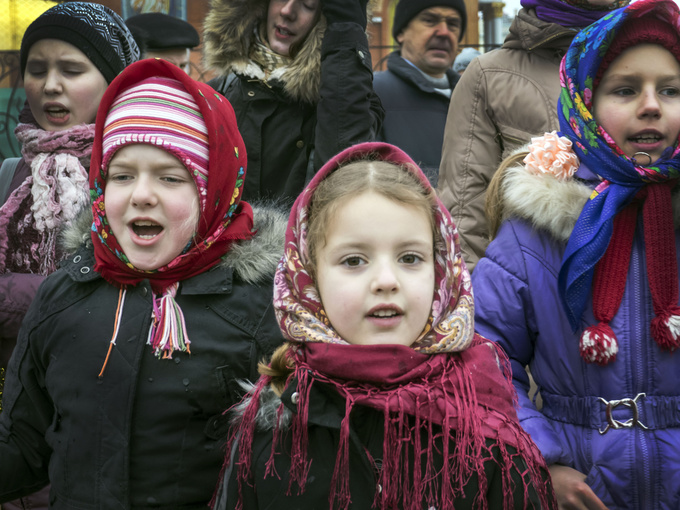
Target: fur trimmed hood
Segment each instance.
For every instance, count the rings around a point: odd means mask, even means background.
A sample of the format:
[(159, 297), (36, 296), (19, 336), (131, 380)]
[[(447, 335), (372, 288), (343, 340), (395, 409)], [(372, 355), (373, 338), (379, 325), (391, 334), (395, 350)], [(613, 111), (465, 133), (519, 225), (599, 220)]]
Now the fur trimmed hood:
[[(264, 80), (265, 76), (260, 66), (249, 58), (251, 47), (254, 43), (254, 32), (267, 15), (269, 0), (212, 0), (210, 10), (204, 21), (204, 47), (203, 54), (205, 63), (209, 69), (216, 71), (219, 75), (226, 76), (232, 72), (255, 79)], [(326, 21), (322, 14), (319, 21), (311, 30), (291, 65), (277, 70), (267, 79), (281, 81), (285, 91), (294, 99), (316, 104), (319, 98), (321, 74), (321, 47), (326, 27)]]
[[(233, 268), (240, 278), (249, 283), (255, 283), (274, 274), (283, 252), (285, 235), (288, 219), (288, 214), (283, 208), (274, 206), (270, 204), (253, 204), (254, 223), (257, 233), (250, 239), (232, 244), (229, 251), (222, 259), (220, 264)], [(75, 253), (82, 244), (92, 246), (91, 237), (92, 216), (91, 211), (88, 207), (77, 219), (71, 227), (61, 233), (60, 246), (66, 254)]]
[[(538, 175), (528, 172), (522, 164), (506, 169), (503, 180), (501, 194), (503, 213), (503, 220), (516, 217), (529, 221), (535, 229), (547, 231), (555, 238), (563, 242), (567, 242), (582, 211), (593, 190), (588, 184), (577, 179), (559, 180), (551, 175)], [(680, 191), (676, 188), (672, 195), (675, 228), (680, 228)], [(526, 152), (526, 146), (522, 149)]]

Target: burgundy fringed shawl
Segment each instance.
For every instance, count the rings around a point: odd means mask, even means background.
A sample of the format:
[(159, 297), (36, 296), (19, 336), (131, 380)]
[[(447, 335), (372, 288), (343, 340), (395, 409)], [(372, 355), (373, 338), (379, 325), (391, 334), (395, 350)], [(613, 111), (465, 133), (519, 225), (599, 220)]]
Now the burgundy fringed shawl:
[[(384, 412), (385, 420), (382, 465), (378, 482), (381, 489), (375, 492), (374, 508), (391, 509), (454, 508), (454, 500), (461, 497), (468, 482), (475, 476), (479, 487), (474, 506), (487, 510), (487, 481), (483, 463), (490, 461), (489, 449), (498, 446), (501, 456), (500, 468), (503, 490), (503, 509), (516, 508), (522, 497), (525, 507), (529, 502), (529, 489), (532, 484), (544, 508), (551, 508), (553, 493), (546, 482), (547, 468), (536, 446), (519, 424), (514, 407), (514, 391), (511, 385), (507, 360), (498, 346), (477, 336), (472, 347), (460, 353), (428, 356), (399, 345), (359, 346), (314, 343), (301, 346), (295, 355), (295, 377), (298, 382), (298, 412), (293, 415), (290, 481), (287, 494), (304, 491), (314, 452), (307, 452), (307, 422), (310, 389), (318, 382), (332, 385), (345, 400), (346, 404), (329, 498), (329, 508), (347, 508), (353, 501), (349, 490), (350, 466), (350, 415), (355, 406), (367, 406)], [(263, 376), (255, 389), (240, 426), (233, 434), (239, 434), (237, 476), (239, 484), (248, 483), (252, 478), (252, 445), (260, 393), (271, 380)], [(526, 462), (525, 487), (513, 487), (510, 471), (516, 468), (515, 457), (520, 457)], [(274, 456), (281, 453), (281, 431), (276, 429), (266, 476), (275, 476)], [(435, 449), (446, 460), (438, 470), (434, 461)], [(507, 446), (515, 448), (511, 454)]]
[[(429, 508), (450, 509), (469, 481), (476, 477), (479, 488), (475, 501), (477, 508), (486, 509), (487, 479), (483, 464), (489, 460), (488, 449), (499, 446), (504, 508), (512, 508), (521, 493), (526, 506), (532, 485), (544, 508), (555, 507), (551, 486), (545, 483), (547, 469), (540, 452), (520, 425), (514, 408), (516, 395), (512, 386), (507, 358), (497, 347), (474, 333), (474, 307), (469, 274), (460, 254), (458, 233), (446, 208), (440, 204), (434, 216), (443, 241), (435, 244), (435, 291), (432, 314), (422, 334), (411, 347), (396, 345), (350, 345), (336, 334), (326, 316), (306, 264), (308, 257), (306, 242), (308, 207), (318, 183), (347, 162), (362, 158), (380, 159), (400, 166), (395, 171), (412, 171), (427, 188), (428, 180), (408, 156), (395, 147), (380, 143), (366, 143), (347, 149), (324, 166), (297, 200), (291, 213), (284, 254), (275, 278), (274, 305), (284, 336), (295, 345), (292, 352), (299, 397), (290, 432), (292, 441), (289, 491), (304, 491), (314, 452), (308, 452), (308, 431), (309, 393), (316, 382), (331, 384), (346, 401), (333, 477), (329, 491), (329, 507), (346, 509), (351, 502), (368, 506), (368, 502), (351, 501), (349, 461), (350, 414), (355, 405), (367, 406), (384, 412), (383, 464), (373, 506), (377, 508), (422, 509), (425, 502)], [(262, 376), (251, 393), (239, 426), (232, 430), (230, 445), (238, 438), (238, 462), (236, 468), (239, 490), (252, 479), (252, 446), (262, 390), (270, 384), (271, 378)], [(515, 457), (520, 455), (528, 467), (522, 475), (524, 487), (514, 487), (511, 478)], [(281, 429), (274, 429), (273, 445), (265, 476), (274, 476), (274, 455), (281, 453)], [(443, 467), (436, 468), (432, 453), (443, 456)], [(285, 409), (281, 403), (278, 412), (281, 417)]]

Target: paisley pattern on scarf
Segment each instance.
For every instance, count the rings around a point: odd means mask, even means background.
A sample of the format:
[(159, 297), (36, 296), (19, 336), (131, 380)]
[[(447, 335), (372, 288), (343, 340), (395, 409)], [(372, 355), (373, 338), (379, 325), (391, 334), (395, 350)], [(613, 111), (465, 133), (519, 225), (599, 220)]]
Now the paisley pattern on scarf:
[(581, 161), (603, 179), (583, 209), (567, 245), (559, 276), (558, 285), (572, 329), (577, 330), (591, 290), (595, 266), (605, 253), (612, 235), (614, 218), (646, 184), (665, 182), (680, 177), (680, 149), (677, 142), (653, 165), (646, 167), (640, 166), (624, 154), (611, 137), (595, 120), (593, 114), (593, 84), (602, 60), (620, 28), (626, 21), (646, 16), (653, 16), (672, 25), (677, 31), (680, 27), (679, 7), (671, 0), (640, 0), (625, 8), (613, 11), (582, 31), (576, 36), (562, 62), (560, 72), (562, 89), (558, 104), (558, 111), (561, 133), (572, 141), (573, 149)]
[[(331, 173), (346, 163), (378, 155), (380, 160), (396, 164), (415, 174), (426, 188), (430, 187), (428, 180), (413, 161), (404, 152), (393, 146), (382, 143), (365, 143), (347, 149), (335, 157), (322, 168), (296, 201), (291, 212), (286, 238), (285, 251), (275, 277), (274, 302), (276, 314), (285, 337), (295, 342), (320, 342), (340, 344), (348, 344), (332, 328), (323, 308), (315, 283), (307, 271), (308, 258), (307, 239), (309, 205), (317, 185)], [(474, 336), (474, 306), (470, 275), (461, 255), (457, 230), (446, 208), (440, 202), (434, 218), (441, 238), (435, 245), (435, 292), (431, 315), (425, 328), (413, 346), (416, 351), (427, 354), (462, 351), (470, 345)]]

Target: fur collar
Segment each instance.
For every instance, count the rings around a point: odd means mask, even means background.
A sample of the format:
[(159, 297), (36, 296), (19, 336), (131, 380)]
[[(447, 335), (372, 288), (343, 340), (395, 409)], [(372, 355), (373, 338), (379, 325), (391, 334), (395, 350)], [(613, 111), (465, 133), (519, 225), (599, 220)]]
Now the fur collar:
[[(514, 217), (520, 218), (529, 222), (538, 230), (544, 230), (551, 234), (556, 239), (566, 243), (571, 235), (576, 222), (583, 208), (591, 194), (592, 188), (585, 183), (576, 179), (561, 181), (550, 175), (537, 175), (529, 173), (522, 164), (507, 169), (502, 185), (503, 219)], [(673, 193), (673, 200), (674, 222), (676, 228), (680, 228), (680, 191), (677, 186)]]
[[(259, 407), (255, 419), (256, 427), (260, 430), (266, 431), (274, 429), (280, 405), (282, 401), (280, 397), (274, 392), (270, 386), (266, 386), (260, 393)], [(232, 407), (230, 411), (230, 423), (234, 426), (240, 424), (246, 409), (250, 403), (252, 398), (251, 392), (255, 389), (255, 385), (249, 381), (241, 380), (237, 383), (246, 393), (246, 397), (238, 404)], [(286, 429), (289, 427), (292, 421), (292, 411), (284, 406), (283, 411), (280, 416), (279, 421), (279, 428)]]
[[(269, 0), (213, 0), (204, 23), (204, 59), (207, 67), (224, 76), (232, 72), (263, 81), (265, 77), (261, 68), (249, 58), (251, 46), (254, 42), (254, 31), (266, 17)], [(321, 47), (326, 25), (323, 15), (310, 33), (291, 65), (277, 70), (268, 79), (281, 81), (287, 94), (296, 100), (314, 103), (318, 102), (321, 77)]]
[[(287, 212), (269, 204), (253, 205), (254, 219), (254, 226), (257, 230), (257, 234), (251, 239), (234, 243), (227, 254), (223, 258), (221, 264), (233, 268), (240, 278), (249, 283), (255, 283), (261, 280), (272, 276), (283, 253), (285, 234), (288, 218)], [(91, 246), (90, 236), (92, 221), (91, 209), (87, 208), (77, 219), (71, 227), (62, 232), (60, 242), (61, 247), (66, 254), (73, 253), (83, 244)]]

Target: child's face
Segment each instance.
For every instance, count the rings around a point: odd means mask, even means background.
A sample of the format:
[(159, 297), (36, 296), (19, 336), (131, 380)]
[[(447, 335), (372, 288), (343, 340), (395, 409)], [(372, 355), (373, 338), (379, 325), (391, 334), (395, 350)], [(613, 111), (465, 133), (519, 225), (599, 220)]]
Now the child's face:
[(434, 291), (433, 235), (430, 220), (423, 210), (395, 202), (379, 194), (368, 192), (350, 199), (339, 208), (328, 226), (325, 245), (317, 251), (317, 283), (323, 306), (333, 327), (343, 339), (352, 344), (368, 345), (375, 344), (398, 344), (411, 346), (423, 330), (431, 313)]
[(39, 126), (47, 131), (58, 131), (68, 129), (78, 124), (89, 124), (94, 122), (98, 107), (107, 86), (105, 78), (84, 53), (69, 43), (55, 39), (42, 39), (33, 44), (29, 49), (24, 77), (25, 90), (30, 109)]
[(152, 270), (166, 265), (182, 252), (194, 235), (199, 216), (199, 202), (197, 188), (188, 171), (178, 159), (160, 148), (145, 144), (125, 145), (117, 151), (109, 164), (104, 199), (106, 215), (114, 234), (125, 254), (135, 267), (142, 270)]
[[(593, 98), (595, 119), (606, 131), (628, 157), (633, 157), (636, 152), (644, 152), (650, 155), (654, 163), (666, 148), (675, 144), (680, 133), (680, 65), (676, 59), (668, 50), (659, 45), (641, 44), (627, 49), (610, 65), (604, 74)], [(642, 158), (641, 163), (646, 164), (648, 159)]]

